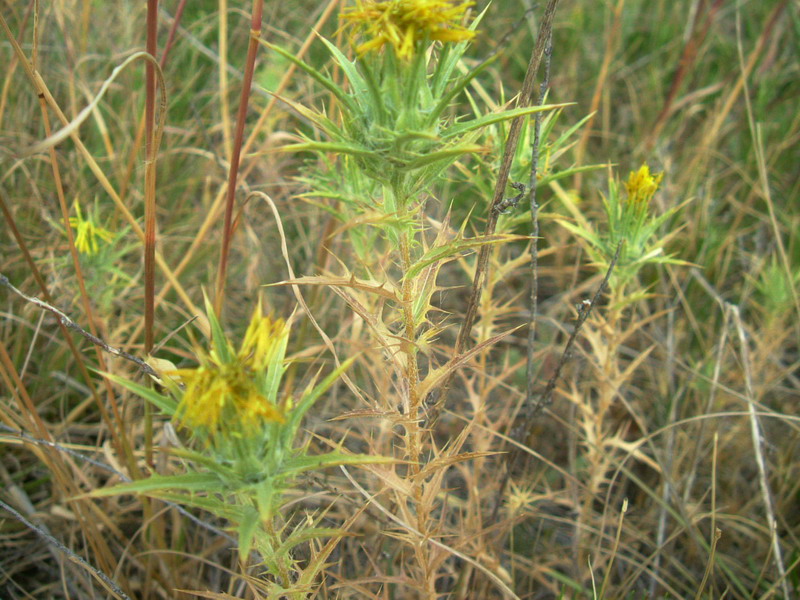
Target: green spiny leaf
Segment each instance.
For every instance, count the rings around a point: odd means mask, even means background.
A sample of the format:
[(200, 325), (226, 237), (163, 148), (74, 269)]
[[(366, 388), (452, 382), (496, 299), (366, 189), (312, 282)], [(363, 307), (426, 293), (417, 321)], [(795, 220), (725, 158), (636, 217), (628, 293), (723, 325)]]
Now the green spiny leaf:
[(374, 152), (370, 149), (362, 146), (358, 146), (341, 142), (320, 142), (311, 140), (302, 143), (292, 144), (282, 147), (283, 150), (290, 151), (304, 151), (331, 152), (356, 156), (371, 156)]
[(213, 348), (222, 364), (230, 364), (234, 359), (235, 355), (216, 316), (215, 311), (204, 290), (204, 300), (207, 315), (211, 329)]
[(245, 506), (243, 512), (241, 521), (239, 524), (238, 532), (239, 554), (240, 560), (244, 561), (248, 555), (253, 545), (253, 540), (260, 524), (261, 518), (258, 511), (254, 508), (250, 506)]
[(284, 462), (281, 469), (282, 473), (288, 475), (293, 476), (298, 475), (304, 472), (323, 469), (343, 465), (382, 464), (389, 464), (397, 461), (395, 459), (388, 457), (360, 454), (348, 454), (334, 451), (326, 454), (316, 455), (308, 455), (302, 454), (294, 457)]
[(333, 371), (319, 384), (314, 389), (304, 396), (290, 412), (288, 422), (282, 427), (283, 431), (283, 443), (285, 447), (290, 448), (295, 435), (305, 414), (321, 396), (339, 377), (352, 363), (356, 357), (351, 357), (341, 364), (338, 368)]
[(333, 528), (314, 527), (316, 528), (307, 528), (294, 532), (288, 537), (287, 537), (279, 547), (277, 553), (289, 552), (293, 548), (298, 545), (307, 541), (324, 537), (331, 537), (352, 535), (340, 529)]
[(351, 97), (339, 86), (329, 78), (303, 61), (279, 46), (272, 44), (259, 38), (260, 43), (277, 52), (282, 56), (296, 65), (331, 92), (344, 104), (353, 112), (357, 112), (357, 107), (355, 106)]
[(145, 479), (119, 484), (111, 487), (96, 489), (87, 495), (94, 497), (104, 497), (123, 494), (141, 494), (150, 495), (154, 492), (165, 490), (175, 490), (213, 492), (224, 491), (227, 484), (214, 473), (195, 473), (191, 472), (178, 475), (153, 475)]
[(109, 373), (100, 373), (105, 377), (127, 389), (133, 393), (149, 402), (158, 408), (164, 413), (170, 417), (174, 416), (178, 406), (178, 402), (169, 396), (163, 395), (150, 388)]
[(525, 115), (548, 111), (569, 106), (574, 103), (557, 104), (516, 108), (497, 113), (491, 113), (465, 122), (450, 126), (446, 130), (442, 132), (442, 137), (446, 139), (462, 135), (469, 132), (477, 130), (492, 124), (516, 118)]
[(451, 258), (461, 254), (468, 250), (491, 244), (502, 243), (515, 240), (524, 239), (524, 236), (520, 236), (505, 234), (497, 234), (489, 236), (484, 236), (469, 238), (460, 238), (452, 241), (444, 245), (434, 247), (428, 250), (416, 261), (412, 265), (405, 274), (406, 279), (414, 278), (417, 275), (426, 267), (438, 261)]

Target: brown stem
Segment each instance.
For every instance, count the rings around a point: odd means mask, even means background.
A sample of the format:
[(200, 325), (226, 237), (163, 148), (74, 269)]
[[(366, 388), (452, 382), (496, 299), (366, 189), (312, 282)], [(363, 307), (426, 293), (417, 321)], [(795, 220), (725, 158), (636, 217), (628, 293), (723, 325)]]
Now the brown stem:
[(217, 278), (215, 302), (215, 311), (220, 317), (223, 309), (225, 284), (232, 232), (232, 220), (237, 178), (239, 169), (246, 116), (254, 70), (258, 41), (260, 35), (263, 9), (263, 0), (253, 0), (251, 18), (251, 28), (242, 89), (237, 117), (237, 121), (227, 187), (222, 247)]
[[(135, 164), (135, 160), (141, 146), (144, 134), (145, 116), (143, 115), (138, 124), (133, 143), (131, 147), (122, 179), (120, 182), (120, 189), (119, 196), (124, 199), (126, 197), (130, 180), (134, 171)], [(181, 0), (174, 17), (172, 23), (159, 63), (163, 72), (165, 66), (174, 42), (175, 35), (180, 24), (187, 0)], [(138, 336), (131, 336), (134, 339)]]
[[(662, 130), (672, 112), (674, 102), (682, 83), (689, 72), (697, 57), (698, 51), (705, 39), (717, 13), (725, 0), (715, 0), (710, 9), (706, 9), (704, 0), (697, 7), (691, 33), (685, 44), (676, 70), (662, 108), (649, 135), (646, 145), (648, 151), (652, 149)], [(705, 17), (702, 27), (699, 32), (700, 20)]]
[[(498, 206), (503, 200), (509, 176), (524, 118), (518, 117), (511, 121), (492, 201), (489, 207), (484, 236), (494, 235), (499, 215)], [(536, 41), (517, 102), (517, 107), (530, 106), (533, 101), (533, 95), (537, 73), (551, 33), (555, 12), (559, 0), (549, 0), (539, 30)], [(455, 344), (454, 357), (462, 353), (471, 334), (472, 328), (476, 319), (486, 275), (491, 245), (484, 245), (479, 249), (471, 292), (466, 312)], [(441, 386), (439, 398), (429, 412), (429, 427), (433, 427), (446, 401), (448, 389), (454, 373), (450, 373)]]
[[(144, 214), (145, 218), (144, 261), (144, 313), (145, 331), (144, 352), (149, 354), (154, 344), (155, 257), (156, 233), (156, 143), (154, 137), (155, 111), (155, 72), (154, 65), (148, 61), (146, 65), (145, 144), (145, 165)], [(155, 60), (157, 41), (157, 20), (158, 0), (148, 0), (146, 23), (147, 34), (146, 50)], [(148, 465), (154, 466), (153, 455), (153, 417), (151, 403), (145, 403), (144, 432), (145, 460)]]
[[(155, 186), (156, 182), (154, 132), (155, 112), (155, 72), (153, 64), (149, 62), (146, 65), (145, 144), (146, 167), (145, 176), (145, 254), (144, 258), (145, 300), (145, 352), (152, 350), (153, 342), (155, 267)], [(146, 27), (147, 31), (146, 50), (154, 59), (156, 55), (157, 31), (157, 18), (158, 0), (148, 0)]]

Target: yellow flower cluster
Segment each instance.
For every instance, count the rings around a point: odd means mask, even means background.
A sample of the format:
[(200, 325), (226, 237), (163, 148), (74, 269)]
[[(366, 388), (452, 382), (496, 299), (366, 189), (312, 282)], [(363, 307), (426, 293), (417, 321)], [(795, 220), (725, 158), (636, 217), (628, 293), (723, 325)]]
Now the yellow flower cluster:
[(114, 236), (110, 231), (96, 225), (89, 215), (85, 220), (81, 212), (80, 205), (76, 199), (73, 205), (76, 216), (69, 218), (69, 224), (75, 231), (75, 245), (78, 252), (88, 255), (95, 255), (99, 250), (99, 246), (98, 239), (108, 243), (112, 241)]
[(392, 47), (399, 58), (407, 60), (413, 56), (417, 42), (427, 39), (446, 42), (458, 42), (472, 38), (475, 33), (460, 25), (465, 13), (474, 2), (453, 2), (446, 0), (356, 0), (356, 6), (341, 13), (340, 18), (362, 33), (366, 40), (355, 48), (359, 54), (388, 45)]
[(255, 378), (264, 377), (264, 373), (287, 333), (286, 324), (281, 320), (274, 321), (262, 315), (260, 303), (254, 313), (239, 352), (228, 363), (219, 359), (219, 352), (213, 351), (209, 354), (199, 353), (201, 365), (194, 369), (179, 369), (166, 374), (180, 377), (186, 385), (177, 413), (181, 425), (192, 429), (199, 428), (205, 430), (212, 437), (220, 433), (234, 437), (246, 436), (260, 430), (265, 423), (284, 421), (283, 413), (259, 391)]
[(630, 173), (626, 186), (628, 197), (628, 202), (632, 204), (648, 204), (652, 199), (658, 189), (663, 177), (663, 173), (651, 174), (648, 165), (644, 164), (638, 171)]

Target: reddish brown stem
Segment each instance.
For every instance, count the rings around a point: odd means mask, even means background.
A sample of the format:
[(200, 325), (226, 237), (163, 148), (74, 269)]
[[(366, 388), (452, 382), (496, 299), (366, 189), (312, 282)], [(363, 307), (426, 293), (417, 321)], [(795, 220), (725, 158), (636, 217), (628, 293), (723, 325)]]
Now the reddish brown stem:
[[(145, 120), (143, 116), (138, 124), (133, 144), (130, 151), (125, 170), (120, 186), (119, 196), (124, 199), (127, 194), (128, 187), (133, 171), (134, 173), (135, 160), (141, 146), (144, 133)], [(186, 4), (186, 0), (182, 0), (177, 8), (168, 37), (163, 49), (159, 64), (163, 72), (171, 50), (174, 43), (174, 39), (181, 21), (182, 16)]]
[[(154, 344), (155, 264), (156, 226), (156, 145), (154, 137), (155, 111), (155, 67), (149, 61), (146, 66), (145, 144), (145, 188), (144, 192), (145, 206), (144, 255), (144, 303), (145, 338), (144, 347), (145, 353), (149, 354)], [(158, 0), (148, 0), (146, 24), (147, 33), (146, 50), (155, 60), (157, 49), (157, 20)], [(153, 465), (153, 453), (152, 410), (148, 402), (145, 406), (145, 459), (148, 464)]]
[(159, 62), (162, 69), (165, 67), (168, 56), (173, 44), (177, 30), (180, 24), (187, 0), (180, 0), (174, 16), (172, 25), (169, 32), (168, 37), (163, 49), (161, 58)]
[(260, 37), (263, 8), (263, 0), (253, 0), (250, 37), (238, 112), (226, 193), (226, 200), (222, 247), (217, 278), (215, 301), (214, 309), (217, 315), (221, 316), (224, 303), (224, 292), (232, 232), (232, 220), (237, 178), (239, 169), (244, 129), (259, 37)]
[[(146, 165), (145, 178), (145, 243), (144, 258), (145, 280), (145, 352), (149, 353), (153, 346), (154, 336), (155, 261), (155, 248), (156, 238), (155, 217), (156, 201), (155, 197), (156, 179), (154, 133), (155, 109), (155, 72), (153, 64), (148, 62), (146, 69), (145, 144)], [(147, 33), (146, 50), (155, 60), (156, 56), (158, 0), (148, 0), (147, 11)]]
[[(672, 111), (673, 104), (682, 83), (695, 61), (700, 47), (703, 43), (719, 9), (723, 5), (723, 0), (715, 0), (710, 9), (706, 11), (704, 1), (699, 4), (692, 27), (691, 34), (684, 47), (676, 70), (673, 76), (671, 84), (663, 105), (648, 140), (647, 147), (651, 150)], [(699, 33), (700, 21), (705, 14), (705, 20)]]

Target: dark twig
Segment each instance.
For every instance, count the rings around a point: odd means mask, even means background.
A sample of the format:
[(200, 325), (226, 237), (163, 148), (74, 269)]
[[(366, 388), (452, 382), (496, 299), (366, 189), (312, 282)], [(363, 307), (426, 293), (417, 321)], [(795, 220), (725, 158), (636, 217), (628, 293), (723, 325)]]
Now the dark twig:
[[(544, 391), (536, 402), (527, 402), (515, 419), (517, 425), (511, 429), (510, 438), (522, 442), (523, 446), (529, 443), (527, 432), (533, 419), (546, 407), (552, 403), (552, 396), (562, 371), (563, 367), (572, 355), (573, 346), (583, 325), (597, 303), (606, 287), (620, 254), (624, 242), (620, 242), (610, 263), (603, 279), (591, 300), (584, 300), (579, 306), (577, 319), (573, 330), (566, 344), (560, 360), (553, 375), (548, 382)], [(523, 451), (521, 446), (515, 446), (507, 456), (506, 467), (506, 472), (497, 493), (490, 522), (495, 522), (501, 504), (501, 500), (513, 470)]]
[(554, 372), (537, 402), (526, 406), (517, 418), (519, 425), (512, 431), (511, 438), (521, 440), (522, 433), (528, 425), (531, 419), (538, 415), (543, 409), (552, 403), (552, 396), (565, 364), (572, 356), (574, 344), (583, 325), (596, 305), (607, 285), (614, 268), (617, 262), (624, 242), (620, 242), (610, 263), (603, 279), (591, 300), (583, 300), (578, 309), (578, 316), (572, 333), (567, 341), (561, 358)]
[(111, 354), (130, 361), (136, 364), (143, 373), (153, 376), (158, 377), (158, 373), (143, 360), (123, 350), (111, 346), (96, 336), (85, 330), (65, 314), (56, 308), (38, 298), (26, 295), (11, 284), (7, 277), (0, 273), (0, 285), (7, 287), (16, 294), (27, 301), (37, 306), (54, 314), (65, 327), (77, 332), (85, 338), (105, 351)]
[(503, 199), (495, 208), (496, 213), (500, 214), (504, 214), (513, 209), (516, 208), (526, 191), (526, 187), (523, 183), (517, 182), (513, 182), (509, 185), (520, 193), (512, 197)]
[[(526, 389), (526, 401), (529, 405), (533, 401), (534, 381), (534, 349), (536, 333), (536, 321), (538, 314), (538, 295), (539, 291), (538, 270), (538, 250), (539, 228), (537, 193), (538, 187), (537, 183), (541, 128), (541, 113), (537, 113), (535, 117), (534, 138), (531, 150), (531, 169), (529, 187), (529, 200), (532, 226), (530, 251), (531, 261), (530, 317), (527, 342)], [(550, 69), (552, 52), (552, 34), (548, 40), (545, 52), (545, 65), (544, 76), (539, 90), (538, 105), (542, 105), (549, 86)]]
[(124, 593), (122, 589), (104, 573), (89, 563), (71, 550), (59, 540), (28, 520), (13, 508), (0, 499), (0, 507), (9, 513), (20, 522), (66, 555), (69, 560), (82, 566), (94, 576), (101, 581), (104, 586), (118, 597), (126, 600), (130, 600), (130, 597)]
[[(124, 482), (132, 482), (131, 478), (106, 463), (92, 458), (84, 453), (73, 450), (56, 442), (45, 440), (31, 436), (24, 432), (13, 429), (0, 422), (0, 430), (8, 433), (11, 439), (15, 438), (28, 443), (52, 448), (79, 460), (85, 462), (114, 475)], [(168, 505), (199, 526), (218, 536), (223, 537), (233, 543), (237, 542), (235, 538), (224, 531), (202, 520), (177, 503), (171, 501), (161, 500), (164, 504)]]
[[(495, 187), (493, 199), (490, 205), (484, 235), (489, 236), (494, 234), (499, 216), (497, 207), (502, 203), (524, 118), (519, 116), (511, 122)], [(516, 104), (519, 107), (528, 106), (532, 104), (536, 78), (546, 46), (551, 34), (553, 22), (558, 0), (549, 0), (543, 16), (536, 42)], [(476, 319), (488, 266), (490, 248), (488, 244), (479, 249), (471, 292), (464, 318), (454, 347), (454, 356), (459, 356), (463, 351), (471, 334), (472, 328)], [(453, 374), (451, 373), (440, 386), (438, 398), (428, 411), (428, 427), (434, 427), (447, 398), (447, 393)], [(429, 395), (429, 402), (434, 397)]]

